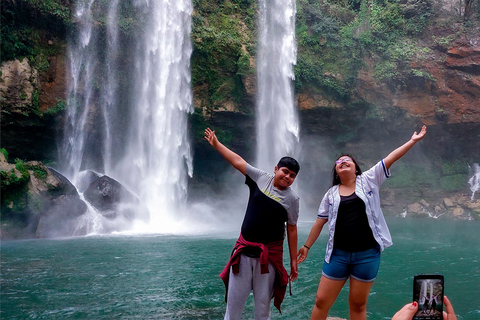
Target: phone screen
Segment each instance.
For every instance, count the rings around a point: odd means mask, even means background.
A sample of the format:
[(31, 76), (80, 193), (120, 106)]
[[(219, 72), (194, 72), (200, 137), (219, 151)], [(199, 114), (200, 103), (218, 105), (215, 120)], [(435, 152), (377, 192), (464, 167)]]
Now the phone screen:
[(414, 315), (413, 320), (443, 320), (443, 307), (444, 285), (444, 277), (441, 275), (418, 275), (414, 277), (413, 290), (413, 300), (418, 302), (419, 307), (417, 313)]

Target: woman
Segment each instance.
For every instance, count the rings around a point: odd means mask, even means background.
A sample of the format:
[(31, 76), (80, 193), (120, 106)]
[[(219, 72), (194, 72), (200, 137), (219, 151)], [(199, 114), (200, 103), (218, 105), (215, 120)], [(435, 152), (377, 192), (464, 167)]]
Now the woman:
[(336, 160), (333, 170), (333, 185), (326, 193), (320, 205), (316, 220), (305, 243), (298, 252), (297, 259), (299, 264), (306, 259), (309, 250), (318, 238), (325, 223), (329, 222), (329, 237), (322, 274), (316, 297), (316, 301), (310, 319), (326, 319), (330, 308), (333, 304), (346, 281), (350, 276), (349, 308), (351, 320), (366, 319), (366, 305), (370, 290), (378, 272), (380, 261), (380, 253), (383, 249), (392, 245), (391, 236), (380, 207), (379, 188), (384, 181), (390, 176), (390, 166), (401, 157), (417, 142), (423, 138), (426, 133), (426, 127), (422, 126), (420, 133), (414, 132), (410, 140), (395, 150), (369, 170), (363, 173), (354, 158), (348, 155), (343, 155)]

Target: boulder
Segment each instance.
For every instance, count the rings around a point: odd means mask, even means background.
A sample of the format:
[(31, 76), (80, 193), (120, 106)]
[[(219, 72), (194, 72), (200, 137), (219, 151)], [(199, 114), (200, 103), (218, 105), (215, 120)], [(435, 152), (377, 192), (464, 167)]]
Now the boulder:
[[(50, 167), (46, 167), (43, 163), (36, 161), (31, 161), (26, 163), (30, 167), (29, 171), (30, 175), (29, 192), (39, 194), (43, 192), (47, 193), (49, 198), (53, 199), (61, 195), (69, 195), (78, 197), (78, 192), (74, 185), (64, 176), (60, 173), (54, 169)], [(47, 173), (45, 178), (37, 178), (34, 172), (35, 169), (39, 169)]]
[(416, 202), (407, 206), (407, 210), (409, 213), (418, 214), (423, 214), (424, 212), (422, 207), (420, 203)]
[(78, 228), (79, 225), (78, 220), (81, 216), (85, 214), (87, 210), (87, 206), (84, 201), (83, 201), (76, 196), (70, 195), (63, 195), (54, 199), (49, 209), (41, 215), (40, 219), (39, 219), (36, 231), (36, 237), (41, 238), (50, 238), (61, 237), (80, 236), (86, 234), (86, 230), (84, 227)]
[(103, 175), (99, 173), (92, 170), (84, 170), (79, 173), (79, 176), (77, 180), (78, 180), (76, 184), (79, 192), (84, 193), (91, 183), (102, 176)]
[(451, 211), (452, 215), (455, 217), (459, 217), (463, 215), (465, 211), (462, 207), (454, 207)]
[(443, 200), (443, 204), (447, 207), (453, 207), (455, 205), (451, 199), (449, 198), (444, 198)]
[(112, 219), (121, 216), (131, 220), (135, 218), (135, 213), (131, 205), (139, 205), (139, 199), (131, 193), (117, 181), (105, 175), (98, 178), (91, 183), (85, 191), (84, 194), (85, 199), (101, 213), (107, 218)]
[(469, 200), (471, 201), (466, 201), (464, 205), (469, 209), (475, 210), (476, 209), (480, 209), (480, 200)]
[(426, 200), (422, 199), (418, 202), (424, 207), (427, 208), (431, 207), (430, 206), (430, 202), (429, 204)]

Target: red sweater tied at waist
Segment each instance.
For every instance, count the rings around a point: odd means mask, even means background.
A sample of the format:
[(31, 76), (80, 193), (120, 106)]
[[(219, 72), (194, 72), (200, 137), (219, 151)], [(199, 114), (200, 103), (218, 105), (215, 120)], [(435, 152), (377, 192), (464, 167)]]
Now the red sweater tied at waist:
[(285, 295), (286, 289), (288, 282), (288, 275), (283, 263), (283, 240), (273, 242), (266, 244), (252, 242), (245, 240), (241, 234), (240, 235), (236, 243), (229, 261), (223, 271), (221, 272), (220, 276), (225, 285), (226, 289), (225, 301), (227, 301), (229, 275), (230, 267), (232, 267), (232, 272), (236, 275), (239, 271), (239, 264), (241, 256), (241, 252), (248, 247), (255, 247), (260, 249), (260, 258), (261, 272), (262, 274), (269, 273), (268, 264), (272, 263), (276, 273), (274, 285), (274, 306), (281, 312), (280, 307)]

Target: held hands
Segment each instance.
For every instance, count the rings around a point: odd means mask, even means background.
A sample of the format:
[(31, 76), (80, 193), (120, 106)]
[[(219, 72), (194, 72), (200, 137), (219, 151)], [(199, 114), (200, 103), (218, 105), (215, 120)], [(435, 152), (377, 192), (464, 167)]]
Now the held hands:
[(299, 250), (297, 254), (297, 263), (301, 263), (307, 258), (309, 249), (308, 249), (304, 246), (302, 246)]
[(291, 264), (291, 270), (290, 275), (289, 277), (291, 282), (295, 281), (298, 277), (298, 269), (297, 262), (295, 261), (291, 261), (290, 266)]
[(211, 145), (215, 147), (215, 145), (218, 141), (218, 140), (215, 134), (215, 131), (214, 131), (209, 128), (207, 128), (204, 133), (204, 137)]
[(421, 130), (420, 133), (417, 134), (416, 130), (410, 139), (414, 141), (415, 142), (417, 142), (422, 139), (425, 135), (427, 130), (425, 125), (423, 125)]

